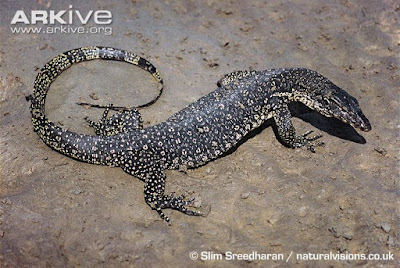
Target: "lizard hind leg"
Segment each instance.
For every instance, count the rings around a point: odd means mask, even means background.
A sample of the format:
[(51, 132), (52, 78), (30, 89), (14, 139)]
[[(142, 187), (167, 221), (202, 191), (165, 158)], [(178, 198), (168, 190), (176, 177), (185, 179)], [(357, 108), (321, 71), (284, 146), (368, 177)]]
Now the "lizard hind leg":
[(139, 130), (143, 128), (143, 124), (140, 112), (136, 109), (132, 109), (120, 111), (113, 115), (107, 118), (109, 111), (113, 108), (113, 104), (109, 104), (106, 108), (103, 114), (101, 119), (97, 122), (92, 121), (87, 117), (84, 118), (88, 123), (94, 130), (97, 135), (104, 136), (111, 136), (116, 135), (122, 133), (135, 131)]
[(162, 172), (156, 172), (151, 174), (147, 174), (145, 181), (144, 193), (146, 202), (152, 209), (157, 211), (161, 218), (167, 222), (171, 222), (170, 221), (169, 217), (164, 214), (162, 210), (165, 209), (170, 209), (177, 210), (187, 215), (196, 216), (200, 216), (204, 215), (201, 212), (188, 209), (186, 206), (189, 206), (193, 204), (194, 198), (186, 200), (184, 195), (176, 196), (174, 194), (166, 195), (164, 193), (166, 175)]

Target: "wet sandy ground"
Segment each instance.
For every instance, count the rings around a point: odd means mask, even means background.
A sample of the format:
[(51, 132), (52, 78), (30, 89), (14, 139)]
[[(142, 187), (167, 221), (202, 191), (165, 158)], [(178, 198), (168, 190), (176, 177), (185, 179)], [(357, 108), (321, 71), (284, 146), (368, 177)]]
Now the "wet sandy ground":
[[(206, 267), (292, 267), (295, 263), (302, 267), (399, 267), (399, 127), (399, 28), (398, 19), (399, 5), (394, 1), (247, 1), (130, 1), (97, 1), (73, 2), (74, 9), (82, 11), (105, 9), (113, 13), (113, 35), (93, 34), (11, 34), (10, 21), (16, 10), (68, 9), (68, 1), (56, 3), (41, 1), (1, 1), (0, 56), (1, 83), (0, 88), (0, 266), (17, 267), (94, 267), (149, 267), (153, 266)], [(300, 107), (294, 120), (299, 132), (313, 130), (324, 135), (325, 147), (317, 148), (316, 154), (300, 149), (288, 149), (278, 142), (269, 123), (231, 154), (185, 174), (177, 171), (167, 171), (167, 191), (190, 193), (197, 198), (196, 206), (208, 213), (207, 217), (189, 217), (175, 211), (165, 211), (174, 223), (169, 227), (143, 201), (143, 183), (118, 169), (80, 163), (51, 150), (33, 133), (26, 96), (31, 92), (38, 69), (58, 53), (78, 47), (92, 44), (116, 47), (132, 51), (148, 59), (159, 68), (165, 80), (165, 92), (156, 104), (141, 111), (146, 125), (156, 124), (216, 88), (216, 82), (225, 74), (235, 70), (299, 66), (317, 70), (356, 97), (372, 125), (370, 133), (358, 133), (352, 128)], [(151, 99), (156, 93), (156, 84), (148, 73), (123, 63), (97, 61), (77, 65), (63, 73), (52, 86), (47, 99), (47, 114), (52, 120), (74, 131), (92, 133), (82, 117), (99, 118), (103, 110), (76, 106), (76, 101), (88, 101), (101, 104), (138, 105)], [(296, 253), (394, 253), (394, 261), (316, 261), (296, 260)], [(190, 254), (193, 250), (216, 258), (228, 251), (236, 253), (267, 253), (284, 254), (284, 260), (251, 261), (191, 260)]]

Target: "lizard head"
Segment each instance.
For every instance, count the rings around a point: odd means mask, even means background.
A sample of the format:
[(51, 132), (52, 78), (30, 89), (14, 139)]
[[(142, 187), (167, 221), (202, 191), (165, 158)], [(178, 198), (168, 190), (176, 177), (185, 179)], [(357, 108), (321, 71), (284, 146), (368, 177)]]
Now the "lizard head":
[(350, 125), (363, 131), (368, 131), (372, 129), (369, 121), (363, 113), (356, 99), (345, 91), (334, 84), (326, 78), (316, 72), (308, 70), (308, 74), (303, 77), (307, 77), (307, 78), (299, 80), (294, 89), (294, 100), (299, 101), (303, 103), (310, 108), (317, 111), (327, 117), (334, 117)]

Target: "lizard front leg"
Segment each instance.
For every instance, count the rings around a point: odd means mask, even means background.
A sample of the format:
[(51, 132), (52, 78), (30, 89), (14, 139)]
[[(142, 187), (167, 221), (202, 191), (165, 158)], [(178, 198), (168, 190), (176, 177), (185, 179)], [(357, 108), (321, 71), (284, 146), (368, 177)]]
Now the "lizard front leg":
[(315, 146), (321, 146), (325, 143), (321, 142), (314, 143), (314, 141), (322, 137), (322, 135), (317, 135), (310, 137), (307, 136), (314, 131), (308, 131), (302, 135), (298, 135), (292, 123), (291, 119), (292, 117), (287, 104), (283, 103), (273, 110), (273, 116), (277, 129), (277, 134), (279, 138), (283, 143), (289, 147), (293, 148), (297, 148), (307, 146), (307, 149), (311, 151), (311, 152), (315, 152)]
[(191, 198), (188, 200), (184, 200), (185, 195), (175, 196), (173, 194), (167, 195), (164, 194), (166, 177), (163, 171), (158, 171), (147, 174), (145, 180), (144, 193), (145, 201), (152, 209), (157, 211), (162, 219), (168, 222), (171, 220), (161, 211), (168, 208), (172, 209), (177, 210), (185, 214), (195, 216), (200, 216), (203, 214), (198, 211), (194, 211), (186, 208), (186, 206), (190, 206), (193, 202), (195, 198)]

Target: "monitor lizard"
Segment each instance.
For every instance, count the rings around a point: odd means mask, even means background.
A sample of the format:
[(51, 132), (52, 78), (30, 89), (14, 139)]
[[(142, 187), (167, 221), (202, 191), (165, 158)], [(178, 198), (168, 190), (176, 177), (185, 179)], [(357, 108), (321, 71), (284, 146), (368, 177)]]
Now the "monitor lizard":
[[(113, 48), (92, 46), (72, 50), (57, 56), (42, 68), (35, 80), (33, 94), (26, 98), (31, 101), (31, 113), (34, 130), (49, 147), (67, 156), (87, 163), (120, 167), (126, 172), (143, 181), (145, 202), (166, 221), (171, 221), (163, 212), (164, 209), (174, 209), (189, 215), (200, 216), (201, 212), (188, 209), (194, 199), (164, 193), (166, 178), (165, 171), (171, 169), (184, 169), (198, 167), (221, 156), (236, 146), (250, 132), (261, 126), (265, 121), (272, 118), (276, 125), (277, 135), (283, 144), (291, 148), (305, 147), (314, 152), (314, 147), (323, 144), (315, 141), (322, 135), (310, 136), (311, 131), (299, 135), (293, 126), (288, 103), (299, 102), (327, 117), (334, 117), (363, 131), (370, 131), (371, 125), (361, 110), (356, 99), (317, 72), (304, 68), (282, 68), (259, 71), (237, 71), (226, 75), (217, 83), (218, 88), (170, 117), (165, 121), (155, 125), (143, 128), (141, 116), (137, 108), (144, 107), (154, 102), (161, 93), (149, 103), (135, 108), (125, 109), (111, 105), (107, 106), (100, 121), (96, 122), (86, 118), (90, 126), (94, 128), (96, 135), (81, 134), (69, 131), (50, 121), (45, 115), (45, 98), (51, 84), (61, 72), (76, 63), (94, 59), (103, 59), (124, 61), (138, 66), (150, 72), (158, 82), (163, 83), (160, 73), (151, 63), (135, 54)], [(110, 109), (119, 110), (116, 114), (107, 119)]]

